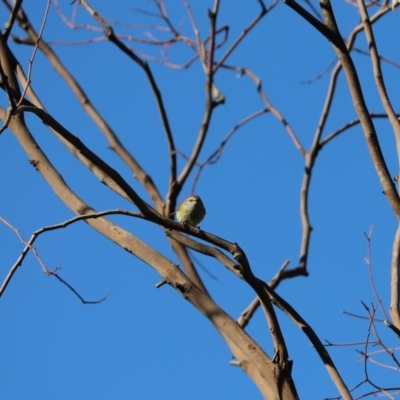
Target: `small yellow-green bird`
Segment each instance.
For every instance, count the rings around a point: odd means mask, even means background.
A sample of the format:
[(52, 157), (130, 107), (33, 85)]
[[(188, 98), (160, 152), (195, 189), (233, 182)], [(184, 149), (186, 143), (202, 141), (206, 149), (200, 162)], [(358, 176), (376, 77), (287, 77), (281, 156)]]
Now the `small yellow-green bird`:
[(184, 224), (193, 226), (197, 226), (203, 219), (206, 213), (205, 208), (201, 199), (198, 195), (191, 195), (184, 199), (177, 209), (175, 213), (178, 221)]

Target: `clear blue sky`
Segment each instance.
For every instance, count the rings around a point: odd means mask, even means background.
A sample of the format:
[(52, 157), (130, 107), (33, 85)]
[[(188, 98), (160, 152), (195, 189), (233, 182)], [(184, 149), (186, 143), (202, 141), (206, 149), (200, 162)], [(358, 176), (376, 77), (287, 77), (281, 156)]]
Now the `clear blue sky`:
[[(41, 236), (35, 246), (49, 269), (60, 267), (60, 275), (88, 300), (96, 300), (110, 292), (108, 299), (99, 305), (85, 305), (54, 278), (46, 277), (36, 259), (30, 254), (11, 282), (0, 303), (1, 328), (0, 389), (2, 399), (211, 399), (260, 399), (259, 391), (241, 369), (229, 365), (232, 353), (210, 323), (170, 287), (154, 288), (161, 279), (152, 269), (81, 223)], [(284, 281), (277, 291), (312, 325), (319, 337), (337, 343), (365, 341), (369, 322), (344, 315), (344, 310), (365, 316), (361, 302), (376, 302), (369, 281), (366, 263), (367, 245), (364, 234), (373, 225), (372, 258), (375, 283), (387, 311), (389, 303), (391, 246), (397, 222), (387, 202), (371, 162), (361, 129), (355, 126), (322, 149), (314, 171), (310, 197), (310, 217), (314, 228), (309, 258), (309, 277)], [(280, 123), (269, 113), (241, 128), (229, 142), (219, 163), (205, 168), (196, 189), (208, 211), (201, 228), (240, 245), (246, 252), (255, 274), (268, 282), (286, 259), (290, 259), (292, 268), (298, 264), (301, 233), (299, 194), (305, 162)], [(168, 181), (168, 157), (165, 139), (153, 97), (143, 72), (109, 42), (71, 46), (79, 40), (100, 37), (101, 33), (68, 29), (51, 7), (44, 33), (45, 40), (56, 43), (55, 51), (83, 87), (91, 100), (154, 180), (165, 197)], [(265, 91), (276, 108), (288, 119), (306, 150), (311, 145), (329, 82), (329, 73), (312, 84), (303, 84), (321, 74), (335, 59), (331, 44), (281, 2), (249, 35), (227, 63), (249, 68), (262, 79)], [(9, 129), (0, 136), (1, 184), (0, 215), (18, 228), (25, 239), (42, 226), (59, 223), (73, 216), (33, 167)], [(32, 84), (50, 114), (123, 175), (146, 201), (150, 200), (124, 164), (107, 147), (107, 141), (81, 109), (75, 97), (40, 52), (33, 65)], [(186, 71), (173, 70), (152, 62), (152, 68), (165, 101), (177, 147), (188, 154), (193, 147), (201, 121), (204, 104), (204, 75), (198, 62)], [(32, 133), (71, 187), (98, 211), (117, 208), (132, 209), (132, 205), (112, 193), (85, 169), (35, 116), (26, 117)], [(226, 103), (217, 109), (200, 160), (205, 160), (237, 122), (264, 107), (250, 79), (221, 69), (215, 82), (226, 98)], [(325, 368), (303, 333), (282, 313), (278, 312), (289, 350), (296, 386), (302, 400), (339, 396)], [(201, 263), (200, 273), (215, 300), (235, 319), (256, 296), (249, 287), (211, 259), (195, 255)], [(218, 25), (231, 25), (227, 47), (258, 12), (258, 1), (246, 2), (222, 2)], [(155, 11), (151, 2), (97, 0), (91, 5), (110, 18), (132, 24), (155, 23), (152, 19), (132, 10), (131, 6)], [(362, 346), (328, 348), (349, 389), (364, 379), (363, 365), (355, 349), (364, 350)], [(145, 222), (119, 216), (111, 218), (177, 263), (161, 229)], [(356, 117), (342, 74), (324, 136)], [(394, 11), (375, 26), (380, 52), (400, 63), (393, 32), (399, 29), (399, 11)], [(23, 248), (14, 232), (0, 222), (1, 273), (4, 278)], [(374, 85), (369, 57), (354, 55), (371, 112), (383, 111)], [(396, 176), (398, 168), (392, 131), (385, 120), (375, 122), (391, 174)], [(345, 38), (360, 19), (355, 8), (341, 0), (333, 1), (342, 33)], [(267, 325), (260, 311), (249, 324), (249, 333), (273, 355)], [(165, 2), (172, 20), (193, 38), (189, 19), (180, 2)], [(394, 107), (400, 109), (398, 90), (399, 70), (387, 64), (382, 64)], [(35, 1), (24, 5), (36, 29), (40, 27), (47, 1)], [(207, 10), (213, 3), (191, 4), (204, 39), (208, 25)], [(393, 384), (398, 373), (371, 366), (371, 375), (377, 385)], [(194, 54), (180, 46), (170, 49), (168, 55), (174, 63), (183, 63)], [(26, 70), (33, 48), (12, 44), (13, 50)], [(116, 28), (116, 32), (145, 37), (148, 27)], [(399, 346), (393, 334), (379, 324), (380, 333), (387, 346)], [(159, 50), (131, 43), (134, 49), (159, 57)], [(73, 8), (68, 0), (58, 0), (68, 16)], [(96, 26), (79, 8), (77, 20)], [(360, 34), (356, 47), (367, 50), (364, 36)], [(194, 174), (183, 191), (181, 199), (190, 193)], [(9, 14), (2, 8), (0, 17), (4, 25)], [(0, 105), (7, 106), (3, 95)]]

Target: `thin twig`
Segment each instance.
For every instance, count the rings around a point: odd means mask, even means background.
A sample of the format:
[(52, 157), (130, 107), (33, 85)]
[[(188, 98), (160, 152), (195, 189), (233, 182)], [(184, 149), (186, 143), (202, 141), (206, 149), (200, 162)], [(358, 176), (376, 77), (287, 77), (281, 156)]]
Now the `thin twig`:
[(61, 223), (47, 226), (41, 228), (33, 233), (24, 248), (20, 255), (9, 271), (0, 288), (0, 299), (3, 294), (11, 280), (18, 268), (22, 265), (23, 261), (31, 249), (33, 249), (33, 245), (37, 238), (44, 233), (47, 232), (59, 229), (64, 228), (72, 224), (82, 220), (86, 220), (92, 218), (97, 218), (108, 215), (123, 214), (137, 217), (141, 217), (140, 214), (127, 211), (119, 210), (110, 210), (102, 212), (96, 213), (77, 216), (70, 219)]
[(385, 308), (383, 305), (382, 300), (378, 293), (373, 276), (372, 269), (372, 249), (371, 244), (372, 238), (373, 228), (371, 225), (369, 232), (364, 234), (366, 238), (367, 242), (367, 257), (366, 255), (365, 261), (368, 267), (368, 273), (371, 286), (372, 290), (377, 301), (380, 307), (382, 313), (385, 317), (385, 320), (388, 320), (388, 317), (386, 313)]
[(51, 2), (50, 0), (47, 0), (47, 3), (43, 19), (42, 24), (36, 39), (31, 58), (29, 60), (29, 64), (27, 76), (27, 82), (25, 86), (21, 95), (21, 97), (16, 106), (19, 107), (22, 103), (29, 86), (31, 83), (31, 79), (33, 67), (34, 60), (42, 37), (47, 20), (50, 6)]
[(50, 275), (53, 276), (66, 286), (80, 299), (83, 304), (98, 304), (106, 300), (110, 294), (111, 293), (108, 293), (102, 298), (98, 300), (89, 301), (84, 299), (79, 293), (76, 289), (75, 289), (67, 282), (56, 273), (54, 272), (50, 272)]

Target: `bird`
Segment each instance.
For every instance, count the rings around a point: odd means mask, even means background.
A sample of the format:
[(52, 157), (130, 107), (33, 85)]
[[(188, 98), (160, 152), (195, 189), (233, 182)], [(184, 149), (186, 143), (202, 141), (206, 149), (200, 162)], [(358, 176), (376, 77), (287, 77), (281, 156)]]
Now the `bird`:
[(206, 213), (206, 210), (201, 199), (198, 195), (190, 195), (182, 201), (182, 202), (178, 207), (175, 213), (178, 221), (184, 224), (192, 226), (197, 226), (203, 219)]

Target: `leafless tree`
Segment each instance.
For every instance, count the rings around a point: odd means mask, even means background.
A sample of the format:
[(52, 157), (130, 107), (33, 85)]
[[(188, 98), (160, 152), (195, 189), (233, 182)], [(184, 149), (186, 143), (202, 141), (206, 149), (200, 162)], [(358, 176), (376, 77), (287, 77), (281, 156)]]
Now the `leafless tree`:
[[(308, 337), (343, 399), (353, 399), (352, 393), (329, 354), (330, 342), (323, 343), (305, 319), (274, 290), (285, 280), (308, 275), (312, 228), (309, 211), (309, 194), (315, 164), (323, 149), (354, 126), (361, 125), (373, 165), (395, 218), (400, 219), (400, 199), (377, 135), (374, 119), (388, 119), (395, 137), (397, 154), (400, 158), (400, 124), (386, 89), (381, 63), (386, 62), (396, 65), (390, 54), (380, 54), (374, 36), (376, 23), (397, 13), (397, 1), (350, 1), (349, 9), (360, 14), (361, 20), (345, 39), (340, 31), (331, 1), (260, 0), (254, 1), (258, 8), (252, 20), (232, 39), (232, 26), (224, 25), (220, 1), (215, 0), (208, 12), (208, 26), (206, 30), (198, 25), (199, 16), (195, 14), (188, 0), (181, 1), (192, 30), (189, 34), (170, 18), (169, 2), (161, 0), (152, 0), (152, 10), (132, 9), (140, 26), (128, 25), (104, 15), (86, 0), (76, 0), (67, 6), (59, 0), (48, 1), (46, 6), (55, 8), (60, 16), (60, 26), (66, 26), (86, 37), (80, 44), (107, 41), (126, 57), (126, 61), (139, 68), (153, 96), (164, 133), (169, 160), (167, 182), (156, 182), (138, 160), (138, 154), (124, 146), (124, 135), (114, 130), (64, 63), (57, 55), (57, 43), (47, 43), (43, 34), (48, 19), (45, 13), (41, 27), (36, 28), (24, 9), (22, 0), (1, 0), (9, 14), (0, 41), (0, 63), (1, 87), (8, 106), (0, 109), (1, 132), (11, 131), (29, 157), (30, 162), (60, 199), (77, 216), (64, 222), (44, 227), (32, 234), (20, 256), (8, 272), (0, 289), (0, 297), (4, 294), (14, 275), (40, 235), (69, 226), (83, 220), (92, 228), (157, 271), (162, 278), (158, 286), (169, 285), (212, 323), (229, 346), (236, 364), (245, 371), (266, 399), (298, 399), (284, 332), (276, 316), (276, 308), (282, 310), (299, 329)], [(201, 229), (176, 222), (173, 217), (179, 196), (187, 186), (193, 192), (206, 167), (219, 161), (229, 150), (224, 147), (241, 127), (266, 114), (271, 114), (286, 133), (304, 161), (304, 172), (299, 199), (302, 230), (298, 263), (291, 269), (286, 261), (268, 282), (255, 275), (246, 253), (238, 244)], [(247, 66), (235, 64), (231, 57), (246, 43), (248, 35), (274, 17), (278, 6), (304, 20), (304, 25), (311, 25), (336, 53), (336, 61), (322, 74), (330, 76), (330, 83), (311, 145), (307, 148), (285, 116), (268, 97), (261, 78)], [(40, 52), (69, 87), (84, 112), (93, 120), (115, 154), (135, 176), (137, 182), (133, 185), (113, 166), (86, 144), (78, 132), (69, 132), (67, 117), (60, 119), (50, 113), (38, 93), (40, 83), (31, 80), (31, 71)], [(205, 102), (196, 140), (188, 155), (178, 148), (178, 133), (173, 130), (163, 90), (153, 71), (153, 62), (167, 69), (181, 71), (200, 65), (203, 72)], [(137, 212), (118, 208), (99, 212), (65, 181), (60, 172), (51, 161), (52, 154), (41, 148), (30, 125), (32, 115), (43, 122), (48, 129), (101, 183), (136, 207)], [(216, 75), (233, 73), (250, 78), (263, 106), (240, 121), (231, 120), (231, 129), (211, 154), (203, 160), (200, 155), (211, 136), (216, 110), (225, 107), (226, 99), (218, 84)], [(238, 319), (230, 315), (214, 301), (197, 270), (193, 255), (188, 249), (214, 259), (253, 289), (255, 298)], [(181, 268), (155, 248), (151, 242), (146, 243), (107, 217), (116, 214), (145, 221), (162, 228)], [(353, 56), (364, 51), (355, 47), (356, 38), (364, 34), (368, 43), (368, 51), (364, 56), (372, 65), (375, 82), (385, 113), (375, 113), (368, 108)], [(332, 112), (334, 95), (338, 87), (341, 74), (345, 77), (357, 117), (327, 134), (327, 121)], [(390, 315), (383, 319), (393, 332), (393, 338), (400, 334), (399, 283), (400, 225), (393, 241)], [(270, 355), (247, 333), (246, 328), (260, 305), (268, 326), (274, 352)], [(365, 363), (372, 355), (368, 346), (376, 342), (390, 357), (395, 368), (400, 368), (395, 353), (382, 341), (373, 342), (370, 335), (378, 334), (376, 308), (365, 305), (369, 328), (363, 355)], [(24, 61), (16, 57), (16, 50), (20, 45), (30, 46), (32, 52), (28, 70), (23, 70)], [(373, 388), (365, 395), (379, 392), (388, 396), (400, 391), (398, 383), (391, 388), (374, 386), (366, 373), (366, 382)], [(43, 262), (45, 273), (56, 277), (84, 301), (84, 297), (59, 275), (59, 271), (47, 269)], [(176, 62), (170, 54), (176, 48), (181, 48), (184, 61)], [(396, 33), (390, 38), (397, 47)], [(83, 17), (84, 23), (77, 23), (78, 15)], [(162, 186), (167, 187), (166, 196), (162, 195)], [(70, 40), (69, 47), (77, 44)]]

